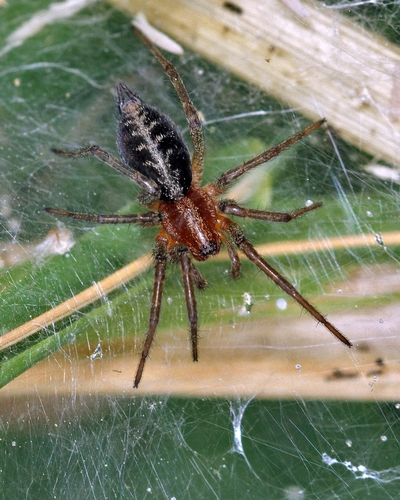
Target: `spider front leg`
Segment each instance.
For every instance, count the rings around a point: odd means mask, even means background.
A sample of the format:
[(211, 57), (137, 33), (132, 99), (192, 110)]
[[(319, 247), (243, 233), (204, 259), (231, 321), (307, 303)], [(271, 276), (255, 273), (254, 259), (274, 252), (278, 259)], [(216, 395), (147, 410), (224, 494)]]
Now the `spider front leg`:
[(266, 262), (245, 237), (240, 226), (228, 219), (224, 219), (222, 229), (228, 233), (237, 246), (247, 257), (251, 261), (268, 277), (286, 293), (294, 299), (318, 321), (322, 324), (342, 342), (349, 347), (352, 346), (351, 342), (342, 334), (313, 306), (296, 290), (294, 286), (287, 281), (282, 275)]
[(200, 273), (200, 271), (196, 268), (192, 262), (191, 264), (191, 269), (194, 282), (197, 289), (202, 290), (208, 285), (208, 283), (203, 277)]
[(230, 274), (233, 279), (236, 279), (240, 277), (241, 269), (241, 263), (238, 254), (232, 244), (229, 238), (228, 238), (222, 233), (220, 233), (221, 238), (227, 248), (228, 256), (231, 262), (231, 267)]
[(198, 320), (196, 299), (194, 289), (194, 285), (193, 266), (189, 255), (187, 251), (183, 251), (179, 258), (182, 272), (182, 277), (184, 286), (186, 303), (190, 328), (190, 335), (193, 361), (198, 361)]
[(154, 284), (149, 322), (149, 326), (142, 349), (141, 356), (135, 377), (133, 387), (137, 388), (141, 380), (144, 368), (154, 337), (157, 326), (159, 322), (162, 298), (163, 288), (165, 277), (167, 258), (167, 247), (165, 241), (161, 236), (156, 239), (156, 245), (154, 250), (155, 266)]

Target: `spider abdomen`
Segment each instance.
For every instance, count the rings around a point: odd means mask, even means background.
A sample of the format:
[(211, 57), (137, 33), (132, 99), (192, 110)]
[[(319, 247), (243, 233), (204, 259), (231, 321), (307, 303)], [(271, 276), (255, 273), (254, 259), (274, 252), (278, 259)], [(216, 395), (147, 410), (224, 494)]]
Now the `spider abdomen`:
[(186, 143), (176, 125), (167, 117), (153, 108), (142, 103), (141, 99), (128, 88), (124, 83), (120, 82), (117, 86), (119, 105), (121, 115), (118, 133), (118, 146), (121, 157), (127, 166), (143, 174), (157, 184), (160, 189), (160, 199), (166, 201), (173, 201), (185, 195), (190, 188), (192, 177), (190, 154)]
[(162, 225), (164, 229), (173, 239), (177, 244), (182, 244), (188, 247), (194, 258), (199, 261), (204, 261), (209, 257), (220, 252), (221, 244), (221, 237), (216, 229), (217, 219), (217, 212), (215, 204), (210, 196), (201, 188), (191, 187), (187, 194), (181, 199), (170, 202), (161, 202), (158, 209), (163, 215)]

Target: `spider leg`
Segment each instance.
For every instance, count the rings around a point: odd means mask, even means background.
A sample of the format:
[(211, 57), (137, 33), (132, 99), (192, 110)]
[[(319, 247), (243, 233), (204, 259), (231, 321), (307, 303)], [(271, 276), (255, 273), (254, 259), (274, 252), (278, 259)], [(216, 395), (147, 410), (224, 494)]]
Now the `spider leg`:
[(293, 211), (289, 213), (265, 211), (250, 209), (239, 206), (236, 202), (229, 200), (222, 200), (219, 204), (218, 208), (223, 213), (239, 217), (255, 219), (264, 221), (279, 222), (287, 222), (296, 219), (309, 212), (321, 207), (322, 203), (318, 202), (302, 208)]
[(53, 152), (60, 155), (75, 158), (91, 155), (128, 177), (140, 187), (154, 197), (159, 197), (160, 190), (156, 183), (149, 179), (139, 172), (129, 168), (116, 158), (103, 149), (96, 145), (92, 145), (70, 151), (68, 150), (56, 149), (52, 149)]
[(181, 102), (186, 116), (192, 141), (194, 148), (192, 159), (193, 185), (199, 186), (202, 178), (205, 151), (203, 133), (201, 121), (199, 115), (179, 74), (175, 67), (167, 60), (155, 46), (141, 31), (136, 28), (132, 28), (134, 32), (138, 37), (149, 49), (163, 67), (165, 72), (169, 78), (176, 91)]
[(104, 214), (92, 214), (76, 212), (72, 212), (60, 209), (44, 207), (45, 211), (54, 215), (66, 216), (75, 219), (98, 223), (101, 224), (112, 224), (137, 223), (144, 227), (156, 226), (161, 223), (160, 212), (149, 212), (141, 214), (128, 214), (124, 215)]
[(212, 196), (216, 196), (226, 191), (230, 184), (248, 171), (264, 163), (269, 161), (277, 156), (282, 152), (303, 138), (311, 133), (325, 123), (325, 119), (322, 119), (307, 127), (302, 131), (293, 135), (279, 144), (265, 151), (253, 158), (242, 164), (227, 171), (216, 179), (214, 182), (205, 186), (208, 192)]
[(202, 290), (206, 287), (208, 283), (202, 276), (196, 266), (192, 263), (191, 264), (192, 274), (195, 285), (197, 289)]
[(223, 242), (225, 245), (227, 249), (228, 255), (231, 262), (231, 267), (230, 274), (232, 278), (236, 279), (240, 277), (241, 267), (241, 265), (238, 253), (236, 251), (231, 242), (223, 233), (219, 233)]
[(146, 360), (149, 354), (159, 320), (161, 307), (163, 288), (165, 277), (167, 258), (167, 254), (166, 245), (159, 239), (154, 250), (155, 266), (154, 284), (149, 322), (149, 326), (142, 349), (141, 356), (135, 377), (133, 387), (137, 388), (141, 380)]
[(342, 342), (349, 347), (352, 346), (351, 342), (342, 334), (313, 306), (277, 271), (264, 260), (245, 237), (240, 226), (226, 218), (225, 220), (224, 229), (228, 232), (234, 242), (238, 247), (247, 257), (251, 261), (268, 277), (286, 293), (294, 299), (318, 321), (321, 323)]
[(190, 335), (193, 361), (198, 361), (198, 320), (196, 300), (193, 283), (194, 282), (193, 275), (193, 267), (188, 252), (183, 252), (180, 256), (180, 261), (182, 273), (182, 277), (185, 291), (185, 296), (189, 322), (190, 326)]

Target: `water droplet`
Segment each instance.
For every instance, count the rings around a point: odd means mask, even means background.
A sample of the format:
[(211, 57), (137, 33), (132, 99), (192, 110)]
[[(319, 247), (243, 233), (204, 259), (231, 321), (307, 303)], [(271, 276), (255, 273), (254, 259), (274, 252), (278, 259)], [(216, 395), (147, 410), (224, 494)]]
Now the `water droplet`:
[(93, 361), (97, 359), (102, 359), (103, 355), (102, 350), (100, 343), (99, 343), (93, 352), (89, 357), (90, 360)]
[(378, 245), (383, 246), (384, 248), (384, 244), (382, 236), (380, 233), (375, 233), (375, 239)]
[(250, 314), (253, 306), (252, 298), (250, 294), (246, 292), (243, 295), (244, 302), (240, 309), (239, 308), (238, 315), (240, 316), (244, 316)]
[(290, 486), (285, 487), (284, 491), (285, 497), (284, 495), (285, 500), (299, 500), (304, 499), (305, 491), (304, 489), (298, 486), (294, 485), (290, 485)]
[(243, 306), (239, 308), (238, 312), (238, 316), (245, 316), (249, 314), (249, 313), (246, 308), (247, 307)]
[(287, 307), (287, 301), (285, 299), (281, 298), (277, 300), (276, 303), (277, 308), (281, 310), (285, 310)]

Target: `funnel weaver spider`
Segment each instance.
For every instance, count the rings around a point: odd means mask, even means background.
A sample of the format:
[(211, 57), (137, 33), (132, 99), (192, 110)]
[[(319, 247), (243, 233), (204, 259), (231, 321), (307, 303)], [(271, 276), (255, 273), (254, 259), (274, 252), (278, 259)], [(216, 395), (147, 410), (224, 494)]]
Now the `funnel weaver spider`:
[(296, 301), (343, 343), (351, 348), (351, 342), (343, 335), (298, 292), (284, 277), (264, 260), (246, 238), (241, 227), (226, 215), (275, 222), (288, 222), (320, 207), (322, 203), (315, 203), (289, 213), (272, 212), (243, 208), (233, 201), (218, 198), (236, 180), (250, 170), (270, 160), (321, 126), (326, 120), (320, 120), (275, 146), (240, 165), (225, 172), (213, 182), (201, 187), (204, 158), (204, 141), (200, 118), (176, 69), (137, 28), (134, 32), (148, 48), (163, 67), (178, 95), (185, 112), (194, 149), (191, 157), (186, 143), (177, 127), (169, 118), (143, 103), (139, 97), (120, 81), (116, 87), (120, 117), (117, 141), (122, 162), (98, 146), (94, 145), (71, 151), (55, 149), (54, 153), (73, 158), (91, 155), (127, 176), (144, 191), (139, 199), (150, 211), (140, 214), (118, 215), (99, 215), (73, 212), (52, 208), (44, 208), (49, 213), (102, 224), (113, 224), (136, 223), (144, 227), (162, 227), (156, 236), (153, 252), (155, 264), (155, 274), (149, 324), (134, 382), (135, 389), (139, 386), (159, 320), (167, 262), (180, 264), (190, 327), (190, 337), (193, 361), (198, 361), (198, 319), (195, 294), (195, 288), (202, 289), (208, 284), (191, 260), (203, 261), (219, 253), (222, 243), (226, 246), (231, 263), (231, 278), (238, 278), (240, 274), (240, 261), (235, 246), (269, 278)]

